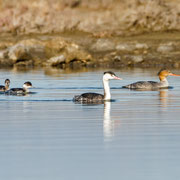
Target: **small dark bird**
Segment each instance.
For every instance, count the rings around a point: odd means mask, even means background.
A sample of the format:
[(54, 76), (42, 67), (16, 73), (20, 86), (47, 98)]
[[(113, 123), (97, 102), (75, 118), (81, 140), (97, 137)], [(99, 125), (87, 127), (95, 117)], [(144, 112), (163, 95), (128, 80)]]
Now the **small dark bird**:
[(1, 85), (0, 86), (0, 92), (4, 92), (8, 90), (9, 89), (10, 81), (11, 80), (7, 79), (5, 81), (5, 86)]

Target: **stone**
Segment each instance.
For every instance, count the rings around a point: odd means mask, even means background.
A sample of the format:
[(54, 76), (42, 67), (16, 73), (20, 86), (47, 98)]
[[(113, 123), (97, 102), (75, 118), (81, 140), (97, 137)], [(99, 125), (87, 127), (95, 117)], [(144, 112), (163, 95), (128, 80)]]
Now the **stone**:
[(118, 44), (116, 47), (116, 50), (119, 51), (126, 51), (130, 52), (135, 50), (135, 46), (131, 44), (121, 43), (122, 44)]
[(122, 60), (121, 56), (117, 55), (113, 58), (115, 62), (116, 61), (121, 61)]
[(28, 59), (31, 57), (27, 54), (26, 49), (26, 47), (24, 45), (20, 44), (17, 44), (9, 48), (8, 58), (12, 60), (14, 61), (12, 62), (16, 63), (17, 60), (22, 59)]
[(6, 58), (4, 59), (0, 59), (0, 67), (12, 67), (14, 63), (13, 62), (12, 60)]
[(143, 43), (136, 43), (135, 48), (138, 49), (148, 49), (149, 48), (147, 44)]
[(65, 62), (66, 59), (64, 55), (58, 55), (60, 56), (51, 57), (48, 61), (47, 59), (47, 64), (52, 66), (56, 66), (62, 63), (66, 63)]
[(8, 57), (8, 50), (6, 49), (2, 50), (0, 50), (0, 59), (4, 59)]
[(132, 61), (135, 63), (139, 63), (143, 61), (143, 59), (144, 61), (143, 56), (139, 55), (135, 55), (131, 56)]
[(80, 61), (84, 63), (89, 62), (87, 61), (92, 61), (93, 59), (92, 57), (88, 52), (81, 48), (78, 47), (80, 46), (75, 46), (74, 44), (72, 45), (68, 45), (70, 46), (66, 47), (65, 51), (66, 57), (66, 61), (65, 61), (67, 64), (71, 62), (72, 61)]
[(27, 68), (31, 68), (35, 65), (34, 64), (32, 60), (29, 60), (25, 61), (20, 61), (13, 65), (16, 67), (21, 67), (24, 68), (22, 67)]
[(143, 56), (141, 55), (125, 55), (124, 57), (129, 64), (134, 63), (139, 63), (143, 61), (144, 61)]
[(164, 53), (166, 53), (171, 52), (175, 50), (174, 45), (171, 43), (167, 43), (169, 44), (160, 44), (157, 48), (157, 52)]
[(100, 52), (107, 51), (111, 51), (115, 49), (115, 43), (108, 39), (99, 39), (91, 46), (91, 50), (94, 51), (102, 51)]
[(31, 59), (35, 61), (37, 59), (44, 59), (46, 58), (46, 54), (44, 45), (43, 45), (37, 40), (32, 39), (29, 39), (21, 41), (14, 45), (8, 48), (8, 58), (12, 60), (15, 64), (18, 60), (29, 60)]

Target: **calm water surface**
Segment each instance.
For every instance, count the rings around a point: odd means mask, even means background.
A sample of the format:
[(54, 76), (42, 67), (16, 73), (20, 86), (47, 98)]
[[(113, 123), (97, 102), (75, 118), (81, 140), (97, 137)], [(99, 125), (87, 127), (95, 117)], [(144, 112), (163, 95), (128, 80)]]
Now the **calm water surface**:
[[(10, 96), (0, 95), (0, 169), (1, 167), (0, 179), (7, 180), (98, 180), (153, 180), (175, 180), (180, 179), (180, 87), (180, 77), (168, 77), (170, 85), (174, 86), (174, 89), (157, 91), (132, 91), (119, 88), (123, 85), (139, 80), (158, 80), (156, 74), (158, 70), (148, 70), (136, 69), (135, 70), (113, 71), (124, 80), (120, 81), (111, 81), (111, 88), (112, 98), (116, 101), (97, 105), (86, 105), (76, 104), (72, 102), (73, 95), (85, 92), (103, 92), (101, 79), (103, 71), (75, 73), (68, 74), (68, 73), (57, 72), (51, 76), (43, 71), (16, 72), (12, 71), (0, 71), (0, 80), (1, 85), (6, 77), (11, 79), (11, 87), (21, 87), (26, 80), (31, 81), (35, 87), (32, 91), (37, 93), (26, 96)], [(180, 74), (180, 70), (175, 70), (172, 72)]]

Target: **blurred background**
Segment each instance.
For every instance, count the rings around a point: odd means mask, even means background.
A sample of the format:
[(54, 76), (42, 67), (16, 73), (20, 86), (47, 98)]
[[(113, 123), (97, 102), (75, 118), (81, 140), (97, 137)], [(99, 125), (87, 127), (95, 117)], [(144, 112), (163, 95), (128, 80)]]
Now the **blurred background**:
[(91, 33), (99, 33), (100, 35), (109, 34), (136, 33), (156, 31), (180, 30), (180, 0), (104, 0), (30, 0), (0, 0), (0, 32), (23, 33), (46, 33), (61, 32), (65, 30), (78, 30)]

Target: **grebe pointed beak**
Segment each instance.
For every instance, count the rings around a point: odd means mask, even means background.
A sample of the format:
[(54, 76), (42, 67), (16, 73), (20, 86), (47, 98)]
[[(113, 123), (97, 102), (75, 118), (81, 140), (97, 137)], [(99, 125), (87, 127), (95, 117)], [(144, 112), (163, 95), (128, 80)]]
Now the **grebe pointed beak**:
[(180, 75), (175, 74), (171, 73), (168, 74), (171, 76), (180, 76)]
[(114, 76), (114, 79), (118, 80), (122, 80), (123, 79), (116, 76)]

